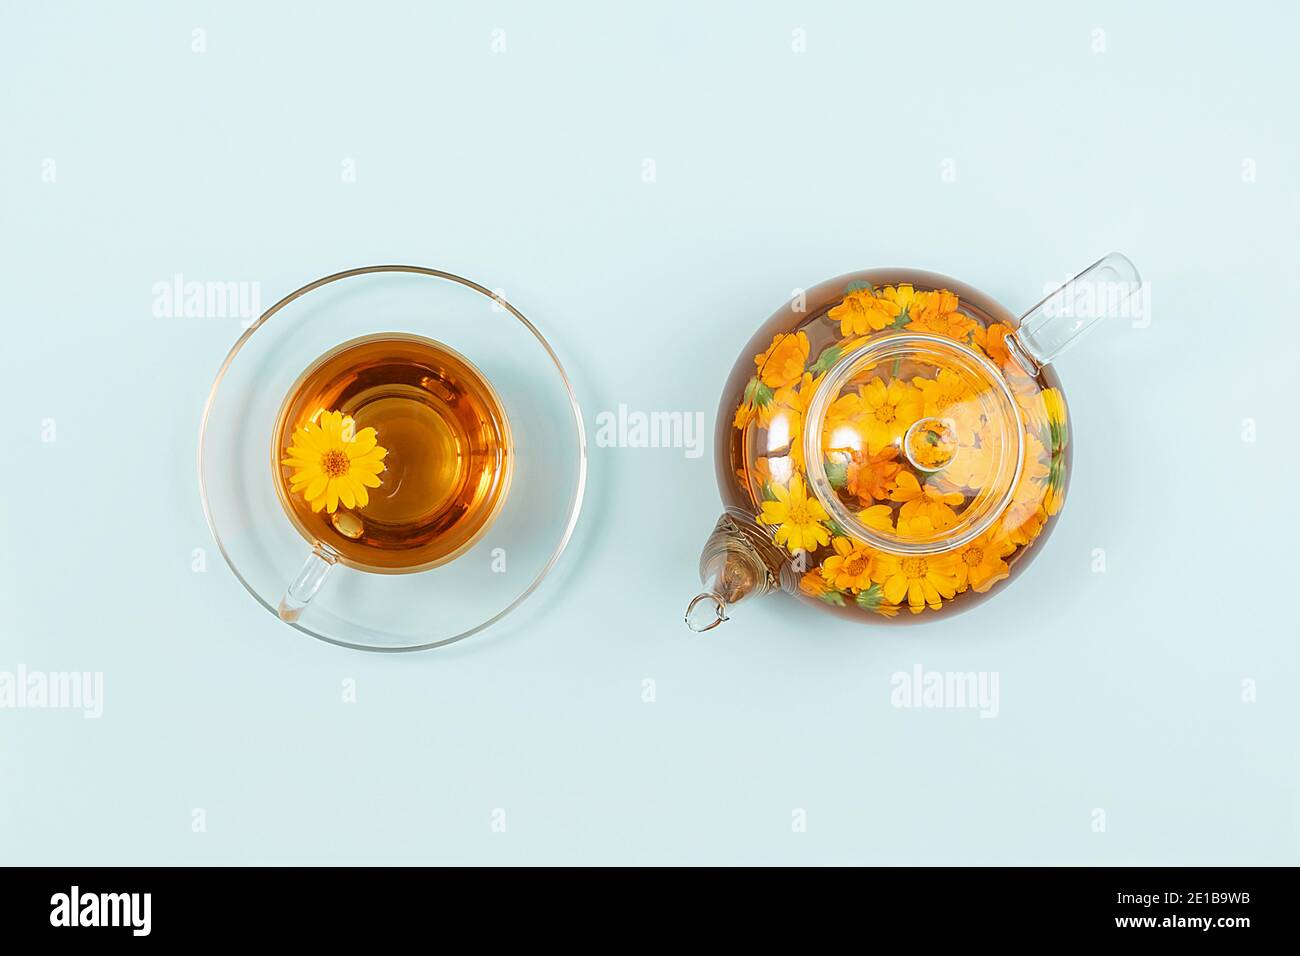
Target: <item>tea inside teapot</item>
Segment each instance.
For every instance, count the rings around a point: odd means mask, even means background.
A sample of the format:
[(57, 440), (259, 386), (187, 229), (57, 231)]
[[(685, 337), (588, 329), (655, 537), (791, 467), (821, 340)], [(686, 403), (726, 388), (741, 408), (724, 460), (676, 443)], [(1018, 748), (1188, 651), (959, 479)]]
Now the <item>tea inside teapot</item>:
[[(924, 619), (969, 607), (1013, 577), (1039, 551), (1064, 503), (1071, 463), (1066, 402), (1049, 360), (1103, 314), (1094, 304), (1121, 302), (1137, 290), (1138, 275), (1128, 260), (1113, 253), (1041, 303), (1021, 321), (987, 296), (951, 278), (913, 270), (870, 270), (824, 282), (776, 313), (755, 335), (727, 381), (718, 417), (715, 446), (724, 513), (705, 547), (699, 570), (704, 590), (688, 607), (687, 622), (696, 631), (713, 629), (737, 601), (779, 588), (832, 613), (874, 623)], [(1118, 284), (1121, 295), (1097, 296), (1101, 283)], [(1086, 294), (1092, 311), (1078, 309)]]

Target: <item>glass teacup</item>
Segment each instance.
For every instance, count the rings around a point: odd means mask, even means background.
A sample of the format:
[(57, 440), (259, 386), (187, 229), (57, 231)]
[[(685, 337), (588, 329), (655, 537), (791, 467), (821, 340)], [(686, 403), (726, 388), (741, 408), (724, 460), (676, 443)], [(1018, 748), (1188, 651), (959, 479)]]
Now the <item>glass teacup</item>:
[(294, 292), (269, 309), (240, 339), (222, 367), (205, 410), (200, 442), (200, 477), (206, 517), (225, 559), (258, 601), (298, 629), (333, 643), (370, 649), (403, 650), (438, 646), (474, 634), (508, 614), (536, 589), (561, 555), (576, 522), (585, 483), (586, 455), (580, 410), (558, 357), (533, 325), (509, 303), (468, 279), (417, 266), (374, 266), (325, 277)]

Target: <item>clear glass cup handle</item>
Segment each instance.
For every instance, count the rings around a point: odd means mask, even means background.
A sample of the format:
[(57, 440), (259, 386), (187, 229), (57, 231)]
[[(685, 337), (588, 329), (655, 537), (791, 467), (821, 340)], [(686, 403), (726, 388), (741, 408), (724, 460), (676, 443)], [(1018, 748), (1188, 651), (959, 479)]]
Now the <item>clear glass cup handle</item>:
[(281, 619), (289, 623), (297, 621), (306, 607), (319, 591), (330, 571), (339, 560), (339, 556), (322, 545), (317, 544), (279, 602), (278, 614)]
[(1046, 297), (1024, 315), (1015, 337), (1022, 350), (1040, 367), (1054, 360), (1100, 319), (1119, 316), (1140, 304), (1141, 279), (1135, 266), (1126, 256), (1113, 252), (1102, 258)]

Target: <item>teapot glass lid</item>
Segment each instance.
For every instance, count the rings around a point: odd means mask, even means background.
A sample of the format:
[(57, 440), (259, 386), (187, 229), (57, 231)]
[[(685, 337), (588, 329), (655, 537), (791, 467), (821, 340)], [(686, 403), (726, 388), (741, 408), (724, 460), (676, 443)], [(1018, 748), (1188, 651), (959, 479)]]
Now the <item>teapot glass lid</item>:
[[(881, 550), (907, 554), (927, 554), (960, 546), (985, 532), (1009, 505), (1021, 471), (1023, 432), (1019, 409), (1000, 372), (982, 355), (952, 338), (901, 332), (876, 337), (853, 348), (853, 343), (822, 379), (805, 383), (811, 391), (802, 424), (801, 448), (810, 489), (840, 531)], [(885, 497), (872, 490), (889, 486), (890, 504), (863, 505)]]

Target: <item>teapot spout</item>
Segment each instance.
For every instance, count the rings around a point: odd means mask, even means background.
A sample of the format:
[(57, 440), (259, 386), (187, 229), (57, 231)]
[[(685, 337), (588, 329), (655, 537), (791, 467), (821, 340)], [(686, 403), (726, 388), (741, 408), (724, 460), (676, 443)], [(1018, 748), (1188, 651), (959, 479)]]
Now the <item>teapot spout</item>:
[(699, 633), (709, 631), (729, 619), (728, 611), (734, 605), (752, 596), (761, 596), (778, 587), (783, 560), (763, 531), (749, 517), (738, 511), (729, 511), (720, 517), (702, 552), (699, 567), (699, 575), (703, 590), (691, 600), (686, 611), (685, 622), (692, 631)]

